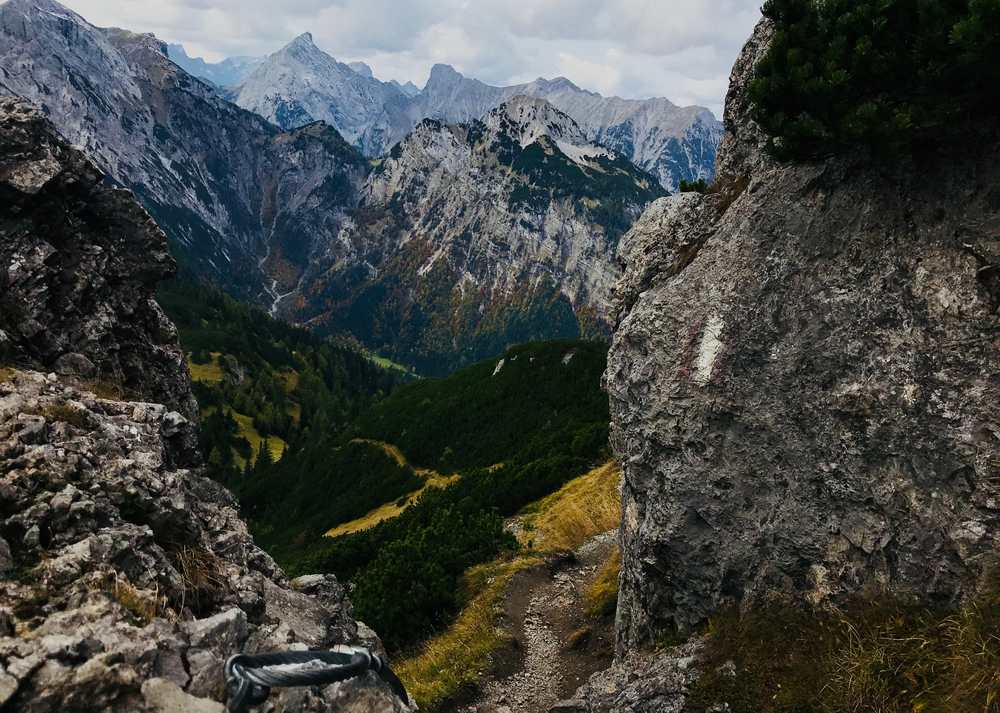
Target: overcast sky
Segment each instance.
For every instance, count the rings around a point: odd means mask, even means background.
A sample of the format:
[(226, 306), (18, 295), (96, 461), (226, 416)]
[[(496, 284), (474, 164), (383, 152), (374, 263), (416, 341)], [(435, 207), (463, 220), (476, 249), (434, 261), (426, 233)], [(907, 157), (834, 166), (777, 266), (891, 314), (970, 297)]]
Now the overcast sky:
[(318, 46), (341, 61), (365, 60), (380, 79), (409, 80), (422, 87), (434, 62), (448, 63), (467, 75), (494, 84), (509, 84), (564, 75), (586, 89), (632, 98), (664, 96), (679, 104), (700, 104), (720, 115), (731, 65), (759, 16), (759, 0), (158, 0), (62, 0), (93, 24), (155, 33), (162, 40), (184, 44), (189, 54), (215, 61), (231, 55), (265, 55), (276, 50), (302, 32), (311, 31)]

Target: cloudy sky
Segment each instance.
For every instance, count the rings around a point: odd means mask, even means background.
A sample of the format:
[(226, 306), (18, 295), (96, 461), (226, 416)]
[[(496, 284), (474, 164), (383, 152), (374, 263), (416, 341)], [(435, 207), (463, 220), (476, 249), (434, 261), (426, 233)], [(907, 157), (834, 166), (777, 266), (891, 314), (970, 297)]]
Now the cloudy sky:
[(665, 96), (680, 104), (701, 104), (719, 115), (731, 65), (759, 15), (759, 0), (156, 0), (62, 0), (93, 24), (153, 32), (163, 40), (184, 44), (189, 54), (215, 61), (231, 55), (263, 55), (274, 51), (302, 32), (311, 31), (317, 45), (341, 61), (362, 60), (371, 65), (380, 79), (409, 80), (422, 87), (434, 62), (448, 63), (467, 75), (495, 84), (509, 84), (562, 75), (588, 89), (631, 98)]

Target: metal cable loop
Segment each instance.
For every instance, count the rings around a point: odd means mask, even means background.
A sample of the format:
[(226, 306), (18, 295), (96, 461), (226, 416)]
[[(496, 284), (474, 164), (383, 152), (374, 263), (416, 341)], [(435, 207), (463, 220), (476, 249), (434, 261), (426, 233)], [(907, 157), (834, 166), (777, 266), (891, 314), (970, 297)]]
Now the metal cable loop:
[(253, 655), (237, 655), (230, 657), (225, 666), (226, 687), (228, 694), (227, 710), (231, 713), (244, 713), (252, 706), (265, 701), (272, 687), (291, 687), (323, 685), (342, 681), (359, 676), (370, 670), (381, 676), (404, 702), (409, 702), (405, 689), (400, 681), (379, 657), (360, 647), (338, 646), (328, 651), (292, 651)]

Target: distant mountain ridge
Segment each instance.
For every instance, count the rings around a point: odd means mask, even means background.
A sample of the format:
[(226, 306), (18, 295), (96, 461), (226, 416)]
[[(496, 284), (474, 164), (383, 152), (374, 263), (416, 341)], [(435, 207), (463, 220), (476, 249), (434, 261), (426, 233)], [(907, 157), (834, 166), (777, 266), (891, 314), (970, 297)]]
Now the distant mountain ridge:
[(407, 119), (406, 107), (410, 99), (400, 86), (376, 80), (368, 66), (355, 63), (354, 67), (339, 62), (315, 46), (311, 33), (303, 33), (279, 51), (271, 55), (248, 75), (242, 85), (233, 91), (232, 98), (237, 105), (256, 113), (283, 129), (293, 129), (315, 121), (323, 121), (337, 129), (348, 141), (368, 156), (378, 156), (386, 151), (412, 128)]
[(189, 57), (181, 44), (167, 44), (168, 57), (191, 75), (204, 79), (221, 88), (231, 87), (242, 83), (255, 67), (264, 61), (266, 57), (244, 56), (239, 56), (227, 58), (217, 63), (210, 63), (199, 57)]
[(682, 180), (713, 179), (716, 151), (723, 132), (722, 124), (704, 107), (679, 107), (664, 98), (633, 100), (605, 96), (582, 89), (564, 77), (505, 87), (492, 86), (463, 75), (447, 64), (434, 65), (424, 88), (377, 80), (369, 66), (359, 61), (344, 65), (316, 46), (310, 33), (304, 33), (255, 68), (231, 97), (237, 104), (263, 116), (286, 131), (319, 119), (331, 124), (368, 157), (380, 157), (426, 117), (450, 123), (462, 123), (483, 118), (490, 110), (516, 96), (525, 95), (545, 99), (574, 119), (591, 141), (600, 142), (657, 177), (667, 190), (675, 191)]
[(701, 107), (679, 107), (664, 98), (633, 100), (605, 96), (582, 89), (565, 77), (549, 80), (541, 78), (529, 83), (505, 87), (495, 87), (464, 76), (448, 65), (433, 66), (427, 85), (411, 104), (411, 117), (424, 116), (450, 121), (463, 121), (481, 116), (494, 106), (514, 96), (524, 95), (545, 99), (575, 120), (585, 132), (589, 140), (605, 145), (657, 177), (667, 190), (675, 191), (682, 180), (713, 179), (715, 156), (723, 131), (722, 125), (709, 110)]

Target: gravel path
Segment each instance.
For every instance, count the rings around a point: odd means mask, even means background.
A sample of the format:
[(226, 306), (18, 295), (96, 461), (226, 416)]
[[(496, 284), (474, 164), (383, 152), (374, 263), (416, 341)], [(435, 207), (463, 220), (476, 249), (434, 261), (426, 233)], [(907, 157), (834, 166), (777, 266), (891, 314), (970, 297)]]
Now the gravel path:
[[(520, 660), (500, 662), (495, 668), (507, 671), (509, 675), (491, 676), (482, 684), (482, 692), (476, 702), (461, 709), (462, 713), (545, 713), (557, 701), (570, 696), (591, 674), (608, 666), (613, 654), (613, 623), (608, 621), (592, 622), (583, 615), (583, 593), (593, 574), (609, 554), (615, 542), (616, 530), (598, 536), (587, 542), (570, 557), (557, 557), (545, 564), (522, 573), (511, 583), (507, 598), (504, 627), (513, 634), (518, 647), (503, 654)], [(569, 644), (576, 637), (576, 645)]]

